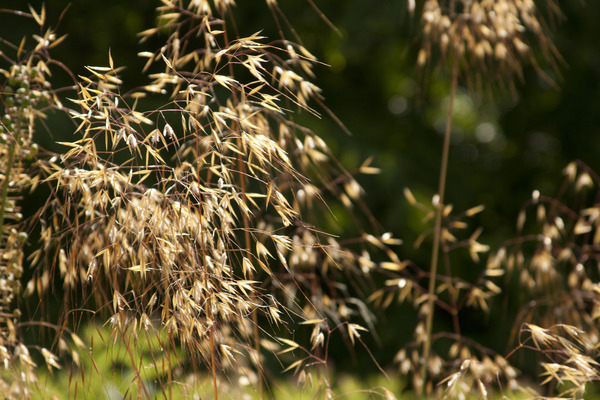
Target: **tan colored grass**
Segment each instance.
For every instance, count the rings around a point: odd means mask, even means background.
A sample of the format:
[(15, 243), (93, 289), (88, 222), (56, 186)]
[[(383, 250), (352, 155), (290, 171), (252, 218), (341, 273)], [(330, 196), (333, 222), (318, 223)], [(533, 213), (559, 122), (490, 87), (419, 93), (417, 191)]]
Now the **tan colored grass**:
[(421, 17), (423, 37), (423, 44), (418, 54), (417, 64), (422, 67), (433, 63), (458, 60), (465, 76), (475, 78), (475, 85), (479, 88), (485, 87), (485, 77), (494, 77), (501, 86), (507, 85), (514, 92), (514, 78), (523, 81), (523, 65), (531, 62), (540, 74), (546, 76), (538, 65), (532, 48), (538, 48), (546, 61), (552, 64), (560, 58), (553, 44), (547, 19), (554, 21), (560, 14), (560, 8), (551, 0), (542, 2), (549, 15), (545, 18), (534, 0), (426, 0), (423, 6)]
[[(308, 376), (316, 369), (328, 368), (326, 350), (332, 333), (339, 334), (351, 344), (363, 345), (361, 334), (375, 320), (359, 294), (369, 291), (369, 246), (391, 253), (386, 243), (395, 242), (391, 235), (363, 235), (352, 249), (315, 226), (330, 212), (325, 201), (340, 201), (350, 210), (361, 204), (363, 191), (356, 179), (337, 162), (323, 139), (293, 122), (292, 109), (320, 115), (310, 104), (322, 104), (320, 89), (311, 82), (316, 58), (301, 45), (285, 40), (273, 41), (256, 33), (237, 33), (234, 1), (164, 1), (158, 10), (160, 24), (139, 34), (143, 44), (152, 36), (165, 42), (159, 49), (139, 52), (150, 72), (148, 84), (133, 93), (121, 94), (120, 66), (108, 53), (106, 66), (87, 66), (88, 76), (78, 80), (67, 101), (53, 97), (51, 105), (74, 121), (74, 140), (62, 144), (64, 152), (38, 159), (38, 166), (52, 194), (38, 216), (42, 241), (31, 257), (36, 269), (27, 290), (44, 298), (54, 290), (64, 292), (62, 325), (76, 330), (82, 321), (99, 319), (113, 328), (111, 339), (134, 347), (139, 339), (165, 330), (169, 339), (153, 354), (155, 360), (184, 351), (171, 362), (147, 366), (134, 363), (139, 368), (153, 368), (165, 396), (179, 385), (184, 375), (205, 371), (213, 376), (215, 398), (222, 375), (246, 377), (262, 397), (268, 374), (262, 359), (270, 351), (289, 369)], [(304, 320), (315, 321), (305, 357), (279, 352), (289, 338), (278, 339), (282, 330)], [(152, 392), (139, 373), (132, 383), (143, 396)], [(42, 352), (49, 366), (62, 365), (58, 356)], [(163, 105), (144, 109), (147, 97)], [(66, 363), (77, 382), (78, 365)], [(366, 162), (358, 172), (376, 173)], [(62, 341), (66, 331), (60, 326), (57, 341)], [(270, 9), (277, 10), (276, 2), (269, 2)], [(35, 16), (43, 26), (43, 13)]]

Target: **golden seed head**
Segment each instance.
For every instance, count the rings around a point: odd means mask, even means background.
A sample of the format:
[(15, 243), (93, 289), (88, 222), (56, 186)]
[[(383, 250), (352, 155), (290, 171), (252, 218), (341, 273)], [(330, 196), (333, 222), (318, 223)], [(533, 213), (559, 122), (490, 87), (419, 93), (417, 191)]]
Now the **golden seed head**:
[[(532, 60), (534, 56), (531, 51), (527, 33), (533, 34), (545, 57), (552, 63), (557, 53), (548, 35), (543, 18), (532, 0), (499, 0), (495, 1), (483, 0), (425, 0), (421, 19), (423, 26), (422, 31), (424, 42), (416, 64), (421, 67), (431, 62), (436, 53), (449, 60), (458, 58), (464, 71), (476, 74), (482, 74), (492, 70), (498, 78), (520, 76), (523, 63)], [(556, 10), (555, 6), (547, 9)]]

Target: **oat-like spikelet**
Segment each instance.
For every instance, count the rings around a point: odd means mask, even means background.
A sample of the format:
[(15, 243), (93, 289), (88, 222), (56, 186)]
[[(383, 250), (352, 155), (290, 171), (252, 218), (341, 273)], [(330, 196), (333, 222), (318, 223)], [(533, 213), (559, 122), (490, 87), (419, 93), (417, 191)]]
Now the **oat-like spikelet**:
[(545, 328), (532, 324), (524, 324), (521, 329), (519, 338), (520, 348), (527, 348), (538, 353), (543, 360), (541, 364), (543, 370), (541, 374), (545, 378), (542, 385), (552, 382), (552, 386), (556, 386), (556, 393), (562, 398), (578, 398), (584, 395), (589, 384), (596, 381), (600, 373), (600, 365), (597, 360), (600, 355), (596, 344), (589, 341), (589, 336), (581, 329), (575, 326), (564, 324), (558, 324)]

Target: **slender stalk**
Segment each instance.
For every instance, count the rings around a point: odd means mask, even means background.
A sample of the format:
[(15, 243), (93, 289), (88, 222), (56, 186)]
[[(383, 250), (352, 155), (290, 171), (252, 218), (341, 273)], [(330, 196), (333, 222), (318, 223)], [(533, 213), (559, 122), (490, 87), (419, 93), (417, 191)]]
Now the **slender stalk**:
[[(450, 303), (452, 322), (454, 330), (454, 333), (460, 335), (461, 331), (458, 316), (458, 311), (459, 309), (457, 301), (458, 297), (458, 291), (455, 286), (451, 285), (448, 290)], [(449, 252), (444, 250), (444, 264), (446, 268), (446, 273), (449, 278), (452, 279), (452, 275), (450, 261)]]
[(427, 360), (429, 359), (431, 348), (431, 339), (434, 311), (434, 293), (436, 284), (439, 253), (441, 234), (441, 227), (444, 205), (444, 199), (448, 162), (451, 136), (452, 120), (454, 102), (458, 80), (459, 64), (459, 59), (456, 58), (453, 65), (452, 76), (446, 124), (442, 154), (438, 192), (438, 201), (435, 205), (436, 209), (434, 231), (434, 240), (432, 252), (428, 291), (427, 312), (425, 331), (426, 338), (423, 348), (421, 378), (422, 376), (422, 384), (420, 390), (422, 396), (424, 392), (425, 383), (427, 379)]

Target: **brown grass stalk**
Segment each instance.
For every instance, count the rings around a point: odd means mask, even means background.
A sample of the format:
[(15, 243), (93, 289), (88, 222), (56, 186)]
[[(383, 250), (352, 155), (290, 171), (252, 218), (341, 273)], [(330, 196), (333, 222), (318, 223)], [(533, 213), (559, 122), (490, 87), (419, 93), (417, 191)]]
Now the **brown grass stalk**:
[[(318, 227), (331, 213), (326, 202), (339, 200), (351, 213), (361, 204), (362, 189), (353, 176), (339, 164), (321, 137), (296, 124), (289, 111), (297, 108), (318, 116), (309, 104), (323, 105), (319, 88), (310, 81), (316, 59), (303, 46), (284, 39), (272, 41), (236, 23), (234, 3), (224, 1), (198, 2), (169, 1), (161, 3), (157, 25), (139, 34), (143, 43), (151, 37), (164, 43), (158, 48), (139, 53), (148, 61), (143, 71), (153, 70), (146, 85), (122, 94), (121, 69), (109, 53), (107, 66), (87, 66), (89, 76), (80, 79), (62, 102), (58, 99), (50, 106), (71, 119), (75, 126), (59, 153), (45, 152), (38, 167), (52, 194), (38, 214), (42, 240), (31, 256), (36, 269), (28, 287), (43, 299), (52, 289), (64, 292), (62, 308), (65, 324), (81, 325), (80, 309), (90, 309), (99, 318), (108, 317), (113, 339), (126, 345), (138, 395), (149, 397), (153, 388), (144, 381), (143, 364), (133, 356), (140, 329), (166, 345), (150, 350), (153, 361), (167, 356), (167, 362), (153, 368), (163, 393), (175, 393), (175, 382), (203, 368), (212, 376), (214, 397), (225, 390), (222, 375), (245, 376), (263, 398), (267, 384), (263, 353), (269, 346), (278, 358), (275, 334), (302, 320), (321, 320), (323, 325), (349, 326), (339, 334), (351, 345), (362, 326), (348, 322), (358, 318), (372, 325), (372, 316), (359, 295), (368, 288), (366, 245), (382, 246), (382, 239), (365, 234), (348, 247)], [(322, 365), (302, 364), (285, 352), (281, 361), (306, 374)], [(310, 351), (328, 358), (318, 331), (310, 337)], [(281, 17), (276, 1), (267, 6)], [(43, 23), (45, 12), (34, 17)]]
[(452, 69), (452, 75), (443, 145), (437, 197), (436, 204), (434, 230), (434, 237), (431, 260), (428, 290), (427, 309), (425, 332), (425, 340), (423, 346), (423, 360), (421, 376), (423, 381), (423, 384), (420, 389), (422, 396), (427, 376), (427, 367), (431, 348), (434, 311), (435, 290), (437, 283), (437, 277), (438, 259), (442, 226), (442, 219), (444, 207), (444, 198), (450, 148), (454, 99), (455, 99), (458, 82), (459, 66), (459, 59), (455, 58)]

